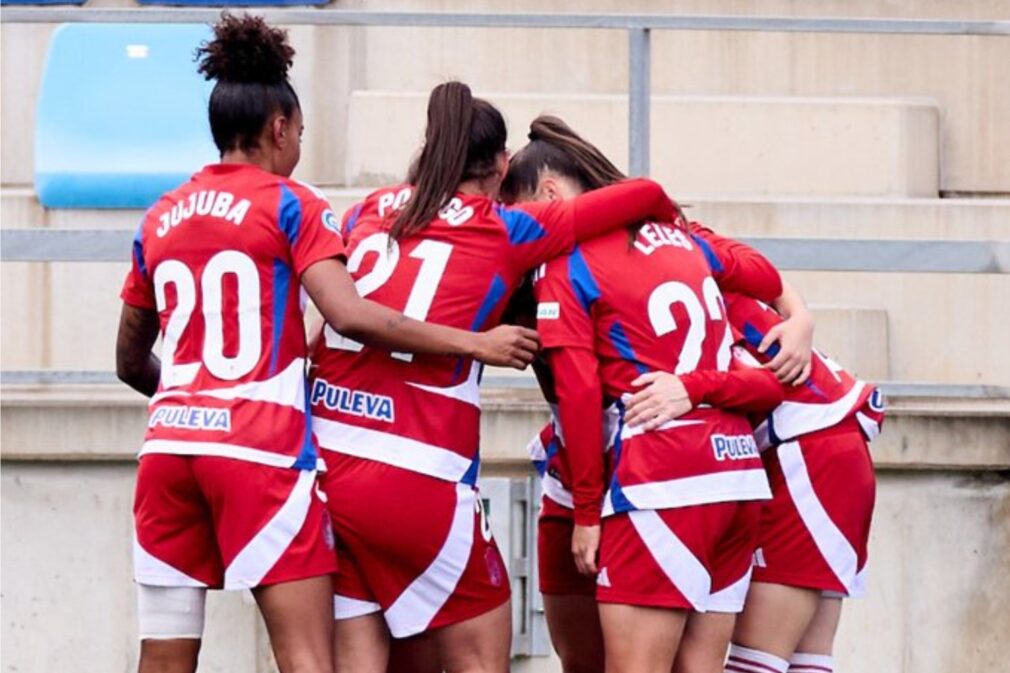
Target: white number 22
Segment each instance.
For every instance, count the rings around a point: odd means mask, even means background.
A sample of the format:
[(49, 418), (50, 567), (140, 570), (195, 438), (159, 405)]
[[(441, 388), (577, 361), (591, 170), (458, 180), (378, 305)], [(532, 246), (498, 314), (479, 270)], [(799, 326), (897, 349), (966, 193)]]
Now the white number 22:
[[(648, 301), (648, 310), (650, 321), (658, 337), (679, 329), (670, 307), (677, 303), (682, 304), (687, 312), (689, 324), (675, 372), (678, 376), (695, 370), (702, 356), (702, 347), (706, 334), (706, 317), (714, 321), (722, 320), (724, 315), (722, 296), (714, 279), (707, 276), (702, 285), (704, 307), (693, 289), (682, 282), (670, 281), (661, 284), (651, 294)], [(717, 367), (719, 371), (728, 371), (731, 356), (732, 334), (727, 323), (717, 354)]]

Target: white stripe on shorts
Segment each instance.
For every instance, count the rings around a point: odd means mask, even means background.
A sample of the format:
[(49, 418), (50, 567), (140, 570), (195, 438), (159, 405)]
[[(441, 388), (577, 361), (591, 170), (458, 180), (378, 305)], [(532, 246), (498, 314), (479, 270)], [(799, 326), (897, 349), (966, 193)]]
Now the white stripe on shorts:
[(334, 596), (334, 618), (338, 620), (345, 619), (349, 619), (374, 613), (381, 611), (381, 607), (378, 603), (344, 596), (338, 594)]
[(831, 519), (813, 488), (799, 442), (789, 442), (778, 446), (777, 454), (789, 493), (798, 513), (825, 561), (847, 591), (854, 591), (858, 565), (858, 555), (844, 535)]
[(237, 555), (225, 570), (224, 589), (229, 590), (251, 588), (258, 586), (266, 575), (278, 561), (304, 526), (311, 502), (317, 475), (315, 471), (300, 471), (298, 475), (298, 479), (287, 499), (270, 520)]
[(425, 630), (455, 590), (468, 564), (473, 543), (474, 519), (476, 512), (476, 493), (472, 487), (462, 484), (456, 484), (457, 503), (448, 534), (438, 554), (425, 571), (413, 581), (386, 611), (385, 615), (391, 634), (397, 638), (409, 637)]
[(738, 613), (742, 612), (751, 581), (753, 566), (750, 566), (742, 577), (732, 584), (710, 595), (706, 608), (709, 611), (724, 613)]
[(668, 579), (692, 605), (696, 611), (705, 612), (711, 589), (711, 577), (704, 566), (665, 523), (655, 510), (642, 510), (628, 512), (630, 520), (647, 548)]
[(133, 545), (134, 579), (139, 584), (150, 586), (173, 587), (207, 587), (206, 583), (189, 576), (151, 554), (141, 546), (134, 534)]

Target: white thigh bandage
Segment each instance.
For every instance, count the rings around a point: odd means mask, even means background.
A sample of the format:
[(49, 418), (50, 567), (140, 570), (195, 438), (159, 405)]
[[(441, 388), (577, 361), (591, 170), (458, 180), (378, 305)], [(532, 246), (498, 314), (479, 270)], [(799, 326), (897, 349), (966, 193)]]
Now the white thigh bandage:
[(141, 639), (201, 639), (204, 627), (206, 588), (200, 587), (163, 587), (138, 584), (138, 610), (139, 632)]

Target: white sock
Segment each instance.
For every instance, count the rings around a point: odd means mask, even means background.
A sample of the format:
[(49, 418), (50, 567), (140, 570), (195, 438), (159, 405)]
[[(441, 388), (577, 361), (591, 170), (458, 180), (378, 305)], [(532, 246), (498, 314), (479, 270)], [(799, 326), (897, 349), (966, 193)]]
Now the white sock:
[(833, 656), (825, 655), (804, 653), (795, 653), (791, 658), (788, 673), (834, 673), (834, 668)]
[(725, 673), (786, 673), (789, 666), (789, 662), (774, 655), (764, 652), (740, 646), (735, 644), (731, 644), (724, 669)]

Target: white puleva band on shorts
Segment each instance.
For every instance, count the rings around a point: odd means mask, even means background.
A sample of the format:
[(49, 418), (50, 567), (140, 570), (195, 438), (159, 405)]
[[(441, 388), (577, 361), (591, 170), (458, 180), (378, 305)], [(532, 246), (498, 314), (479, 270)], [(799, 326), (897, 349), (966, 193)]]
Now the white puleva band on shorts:
[(201, 639), (203, 633), (205, 617), (205, 602), (207, 589), (199, 587), (169, 587), (138, 584), (138, 622), (140, 639)]
[(304, 526), (311, 502), (317, 475), (315, 471), (301, 471), (295, 484), (287, 500), (269, 521), (238, 554), (225, 570), (224, 585), (225, 590), (252, 588), (258, 586), (266, 575), (281, 557)]
[(473, 488), (464, 484), (456, 484), (457, 503), (448, 534), (438, 554), (425, 571), (410, 584), (385, 613), (386, 621), (392, 635), (397, 638), (409, 637), (425, 630), (453, 593), (468, 564), (473, 544), (474, 520), (476, 512), (476, 493)]
[(666, 524), (655, 510), (640, 510), (627, 513), (630, 520), (650, 553), (669, 580), (692, 605), (696, 611), (704, 612), (710, 595), (711, 587), (711, 578), (706, 568)]
[(750, 566), (742, 577), (732, 584), (710, 595), (706, 607), (707, 611), (723, 613), (738, 613), (742, 612), (751, 581), (753, 566)]
[(338, 594), (334, 596), (334, 618), (337, 620), (354, 618), (382, 611), (381, 607), (378, 603), (344, 596)]
[(814, 490), (799, 442), (789, 442), (779, 446), (777, 450), (778, 458), (789, 493), (799, 515), (825, 561), (851, 597), (856, 595), (861, 588), (863, 578), (858, 574), (858, 555), (848, 540), (831, 519)]

